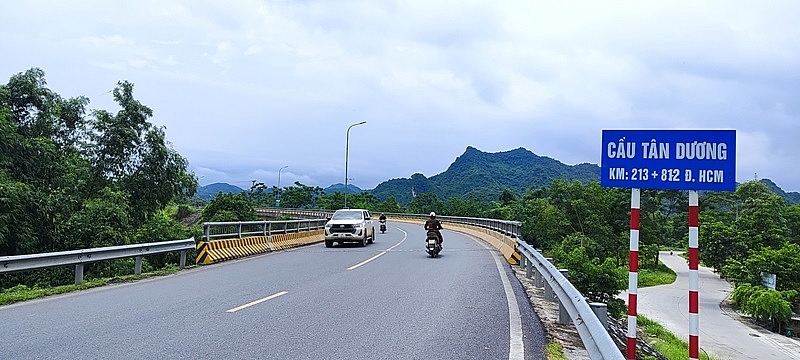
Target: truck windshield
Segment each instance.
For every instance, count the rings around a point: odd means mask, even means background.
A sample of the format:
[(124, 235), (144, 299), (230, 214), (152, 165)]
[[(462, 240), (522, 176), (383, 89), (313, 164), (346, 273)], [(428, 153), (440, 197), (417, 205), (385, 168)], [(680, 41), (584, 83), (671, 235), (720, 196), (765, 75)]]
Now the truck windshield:
[(362, 218), (362, 212), (360, 211), (339, 211), (335, 212), (331, 219), (334, 220), (361, 220)]

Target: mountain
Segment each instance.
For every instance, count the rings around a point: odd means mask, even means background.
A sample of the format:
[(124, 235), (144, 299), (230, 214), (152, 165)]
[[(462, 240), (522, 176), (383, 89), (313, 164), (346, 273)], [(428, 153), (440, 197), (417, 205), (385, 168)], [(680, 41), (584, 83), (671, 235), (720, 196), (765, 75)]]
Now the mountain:
[(204, 200), (209, 200), (213, 198), (216, 194), (220, 192), (227, 193), (239, 193), (244, 191), (244, 190), (234, 185), (229, 184), (225, 183), (215, 183), (199, 187), (195, 196), (195, 197)]
[[(345, 192), (345, 185), (341, 183), (337, 183), (324, 189), (325, 194), (329, 194), (337, 192)], [(355, 194), (359, 194), (364, 191), (360, 188), (354, 185), (348, 184), (347, 189), (348, 193)]]
[(774, 182), (769, 179), (760, 179), (759, 181), (767, 186), (771, 190), (778, 195), (784, 198), (788, 204), (795, 204), (800, 203), (800, 193), (796, 192), (786, 192), (775, 184)]
[(521, 148), (503, 152), (493, 153), (483, 152), (469, 145), (464, 153), (455, 160), (446, 171), (428, 178), (421, 174), (415, 174), (408, 178), (393, 179), (378, 185), (372, 192), (380, 201), (392, 196), (400, 203), (408, 203), (416, 193), (434, 192), (441, 200), (453, 197), (467, 198), (472, 197), (488, 200), (496, 200), (504, 189), (509, 189), (520, 195), (531, 186), (549, 186), (554, 179), (577, 180), (583, 182), (600, 181), (600, 169), (599, 165), (586, 163), (569, 166), (549, 157), (539, 156), (528, 150)]

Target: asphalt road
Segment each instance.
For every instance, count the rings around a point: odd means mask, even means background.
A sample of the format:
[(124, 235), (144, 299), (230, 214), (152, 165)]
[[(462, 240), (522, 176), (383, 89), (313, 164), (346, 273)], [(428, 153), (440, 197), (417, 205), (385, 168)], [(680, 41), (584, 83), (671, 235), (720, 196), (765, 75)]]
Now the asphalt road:
[[(699, 267), (699, 307), (698, 311), (700, 327), (699, 344), (701, 348), (717, 360), (749, 359), (800, 360), (800, 342), (756, 327), (752, 327), (736, 319), (735, 315), (722, 310), (720, 304), (732, 290), (731, 285), (708, 268)], [(671, 255), (667, 252), (660, 252), (660, 260), (678, 274), (673, 284), (638, 289), (638, 313), (656, 321), (681, 338), (688, 342), (688, 266), (685, 259), (676, 254)]]
[(181, 358), (270, 359), (542, 359), (545, 339), (540, 321), (534, 313), (518, 280), (500, 255), (480, 241), (459, 233), (444, 230), (444, 250), (438, 259), (428, 258), (423, 249), (424, 232), (420, 225), (390, 222), (387, 234), (377, 234), (375, 243), (366, 247), (338, 246), (328, 249), (321, 244), (182, 271), (174, 275), (106, 287), (0, 307), (0, 353), (3, 359), (105, 359), (128, 358), (150, 359)]

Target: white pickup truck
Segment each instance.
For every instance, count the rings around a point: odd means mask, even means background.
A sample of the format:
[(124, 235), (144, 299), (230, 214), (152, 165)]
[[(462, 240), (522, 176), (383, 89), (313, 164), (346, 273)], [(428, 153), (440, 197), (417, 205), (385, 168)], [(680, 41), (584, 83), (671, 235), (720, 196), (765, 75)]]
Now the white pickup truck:
[(324, 232), (325, 234), (325, 243), (326, 247), (332, 247), (335, 242), (340, 244), (346, 242), (356, 242), (362, 247), (374, 242), (375, 231), (371, 215), (368, 210), (360, 209), (340, 209), (335, 212), (325, 226)]

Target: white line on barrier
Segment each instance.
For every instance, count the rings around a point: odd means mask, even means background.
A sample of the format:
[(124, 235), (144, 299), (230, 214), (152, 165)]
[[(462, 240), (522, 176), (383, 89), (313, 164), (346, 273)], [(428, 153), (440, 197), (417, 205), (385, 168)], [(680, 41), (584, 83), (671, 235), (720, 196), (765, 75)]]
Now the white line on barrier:
[(281, 292), (274, 294), (258, 300), (230, 309), (225, 312), (229, 313), (233, 313), (246, 308), (256, 305), (261, 303), (278, 297), (284, 295), (288, 293), (287, 291), (281, 291)]
[(362, 266), (376, 259), (390, 251), (404, 242), (407, 238), (407, 232), (399, 228), (396, 228), (405, 234), (402, 240), (393, 246), (382, 252), (360, 263), (347, 268), (347, 270), (352, 270)]

